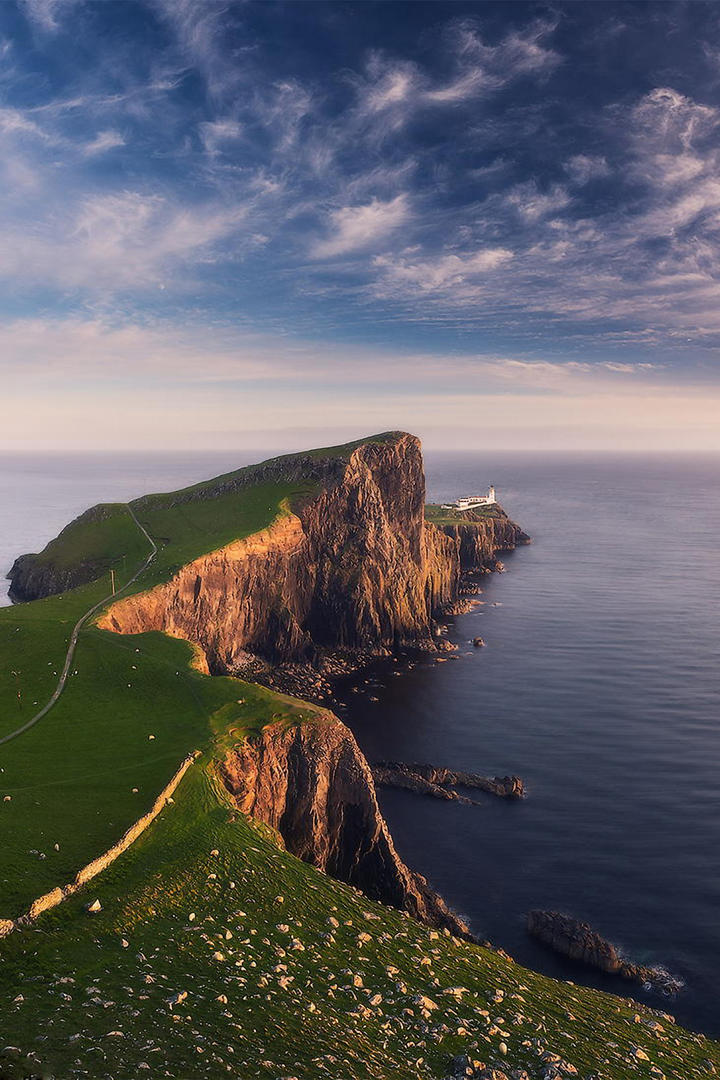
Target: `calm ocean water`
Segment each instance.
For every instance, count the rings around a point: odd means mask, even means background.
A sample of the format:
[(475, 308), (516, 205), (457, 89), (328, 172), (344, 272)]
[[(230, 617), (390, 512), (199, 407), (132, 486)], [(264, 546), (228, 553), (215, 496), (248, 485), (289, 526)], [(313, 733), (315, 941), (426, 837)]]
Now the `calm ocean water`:
[[(397, 791), (380, 791), (382, 805), (402, 857), (431, 881), (472, 926), (528, 966), (664, 1006), (689, 1025), (720, 1035), (720, 634), (720, 458), (587, 458), (430, 454), (427, 461), (429, 497), (439, 501), (495, 482), (503, 506), (534, 537), (534, 544), (507, 557), (507, 574), (484, 579), (484, 607), (450, 621), (450, 638), (461, 645), (456, 660), (417, 667), (397, 677), (381, 668), (365, 693), (341, 695), (348, 707), (340, 709), (369, 757), (430, 762), (488, 774), (514, 772), (524, 777), (530, 796), (517, 805), (482, 795), (482, 806), (458, 806)], [(99, 499), (122, 499), (151, 490), (168, 490), (254, 460), (258, 454), (198, 456), (0, 457), (0, 564), (6, 569), (19, 552), (38, 549), (75, 514)], [(588, 921), (640, 963), (661, 963), (686, 983), (685, 991), (672, 1002), (562, 960), (526, 937), (523, 915), (532, 907), (558, 908)], [(488, 647), (474, 651), (467, 642), (479, 633)]]

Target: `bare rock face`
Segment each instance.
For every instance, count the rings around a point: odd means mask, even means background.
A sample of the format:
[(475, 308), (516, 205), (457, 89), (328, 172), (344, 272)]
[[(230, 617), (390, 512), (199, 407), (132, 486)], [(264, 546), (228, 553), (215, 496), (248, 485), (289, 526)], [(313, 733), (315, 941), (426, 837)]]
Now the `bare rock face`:
[(467, 926), (449, 910), (442, 899), (430, 889), (424, 877), (409, 870), (397, 855), (386, 824), (379, 810), (371, 770), (350, 731), (330, 713), (316, 721), (292, 727), (275, 724), (231, 750), (219, 765), (219, 774), (238, 809), (275, 829), (289, 851), (337, 879), (354, 886), (370, 897), (411, 913), (413, 917), (433, 927), (446, 928), (458, 936), (470, 937)]
[(204, 649), (212, 672), (233, 672), (253, 654), (274, 662), (314, 662), (319, 650), (382, 655), (402, 647), (436, 649), (432, 631), (432, 614), (457, 597), (461, 570), (458, 539), (424, 522), (425, 487), (420, 442), (413, 436), (401, 433), (383, 442), (365, 442), (352, 451), (340, 471), (328, 472), (325, 490), (294, 513), (281, 516), (268, 529), (196, 560), (182, 568), (169, 583), (115, 603), (99, 625), (126, 634), (158, 629), (195, 641)]
[(600, 936), (587, 924), (558, 912), (534, 910), (528, 913), (527, 924), (529, 932), (560, 953), (599, 969), (608, 973), (620, 973), (622, 962), (615, 947)]
[(530, 538), (498, 507), (492, 516), (474, 514), (472, 510), (465, 512), (466, 521), (443, 525), (441, 530), (456, 541), (461, 571), (466, 572), (481, 569), (490, 570), (496, 568), (497, 564), (496, 556), (499, 551), (511, 550), (520, 545), (530, 543)]

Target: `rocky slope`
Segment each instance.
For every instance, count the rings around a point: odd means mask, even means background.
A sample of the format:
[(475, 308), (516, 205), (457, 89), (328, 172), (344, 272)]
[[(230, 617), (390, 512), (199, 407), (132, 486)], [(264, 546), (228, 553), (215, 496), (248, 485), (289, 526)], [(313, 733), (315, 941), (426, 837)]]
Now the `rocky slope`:
[(219, 775), (238, 809), (272, 827), (282, 839), (287, 850), (335, 878), (355, 886), (367, 896), (406, 911), (419, 920), (436, 928), (446, 928), (458, 936), (470, 937), (467, 926), (449, 911), (443, 900), (431, 890), (423, 877), (409, 870), (397, 854), (377, 802), (372, 774), (350, 731), (340, 721), (328, 714), (327, 718), (293, 727), (275, 724), (230, 750), (218, 766)]
[[(442, 529), (424, 521), (425, 488), (421, 449), (417, 438), (400, 432), (382, 441), (361, 443), (339, 462), (333, 458), (324, 461), (324, 490), (278, 519), (270, 528), (188, 563), (166, 584), (114, 604), (100, 625), (124, 634), (160, 629), (196, 642), (204, 649), (213, 672), (247, 670), (248, 660), (257, 655), (271, 662), (315, 662), (322, 653), (384, 654), (402, 648), (434, 649), (433, 614), (457, 597), (461, 571), (485, 566), (498, 547), (510, 547), (524, 535), (508, 518), (490, 519)], [(209, 497), (206, 487), (198, 497)]]

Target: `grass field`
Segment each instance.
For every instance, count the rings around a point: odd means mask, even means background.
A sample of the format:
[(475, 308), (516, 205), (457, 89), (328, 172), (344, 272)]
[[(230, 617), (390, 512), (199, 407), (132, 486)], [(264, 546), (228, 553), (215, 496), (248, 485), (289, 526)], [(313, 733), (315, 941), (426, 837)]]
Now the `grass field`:
[[(193, 766), (170, 805), (133, 848), (80, 895), (43, 917), (34, 932), (12, 935), (2, 943), (5, 1043), (0, 1073), (15, 1079), (44, 1068), (57, 1077), (88, 1076), (127, 1080), (140, 1076), (276, 1078), (396, 1078), (443, 1077), (451, 1054), (469, 1052), (472, 1058), (506, 1069), (525, 1068), (532, 1078), (540, 1077), (553, 1053), (584, 1076), (621, 1080), (655, 1076), (707, 1080), (709, 1060), (720, 1067), (720, 1048), (624, 1000), (541, 977), (486, 949), (455, 942), (331, 880), (276, 847), (267, 830), (235, 814), (216, 790), (206, 757)], [(89, 916), (83, 905), (98, 898), (103, 911)], [(269, 693), (263, 705), (273, 709)]]
[(433, 524), (440, 525), (456, 525), (489, 518), (497, 518), (504, 517), (504, 513), (496, 506), (480, 506), (470, 511), (448, 509), (438, 504), (427, 504), (425, 508), (425, 519)]

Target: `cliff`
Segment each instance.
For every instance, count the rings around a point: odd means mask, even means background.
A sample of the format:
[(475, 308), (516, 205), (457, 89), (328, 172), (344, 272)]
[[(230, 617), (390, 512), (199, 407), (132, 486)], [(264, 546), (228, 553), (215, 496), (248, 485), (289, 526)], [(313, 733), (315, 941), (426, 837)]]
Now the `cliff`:
[[(211, 672), (247, 670), (248, 659), (258, 656), (271, 662), (315, 662), (322, 653), (383, 655), (404, 648), (434, 649), (433, 615), (457, 596), (461, 571), (485, 565), (499, 547), (509, 547), (524, 534), (505, 517), (493, 521), (464, 522), (453, 531), (425, 522), (425, 487), (420, 442), (412, 435), (397, 433), (378, 441), (364, 441), (339, 458), (322, 459), (323, 489), (283, 512), (269, 528), (187, 563), (167, 583), (114, 604), (99, 625), (123, 634), (159, 630), (192, 640), (204, 649)], [(194, 497), (211, 498), (216, 489), (206, 484)], [(271, 466), (289, 470), (290, 458)], [(317, 482), (319, 466), (315, 462), (313, 480)]]
[(511, 550), (520, 545), (530, 543), (530, 538), (498, 507), (493, 515), (482, 515), (473, 516), (472, 512), (466, 512), (467, 520), (452, 524), (448, 523), (438, 526), (447, 535), (456, 540), (461, 572), (467, 572), (479, 569), (492, 569), (496, 563), (497, 552)]
[(424, 923), (469, 938), (468, 926), (450, 912), (442, 899), (430, 889), (424, 877), (408, 869), (398, 856), (377, 802), (372, 774), (350, 731), (329, 713), (319, 720), (292, 727), (274, 723), (227, 753), (217, 770), (235, 805), (244, 813), (272, 827), (282, 839), (287, 850), (335, 878), (355, 886), (367, 896), (406, 911)]

